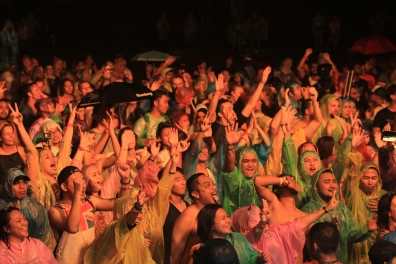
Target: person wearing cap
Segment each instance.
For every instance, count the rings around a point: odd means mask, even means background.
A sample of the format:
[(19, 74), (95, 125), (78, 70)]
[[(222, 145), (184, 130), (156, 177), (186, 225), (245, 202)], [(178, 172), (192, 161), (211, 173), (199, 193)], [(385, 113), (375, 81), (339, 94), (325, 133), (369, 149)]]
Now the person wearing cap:
[[(29, 236), (35, 238), (39, 239), (44, 243), (52, 250), (55, 248), (56, 242), (51, 228), (50, 227), (46, 210), (42, 204), (37, 200), (28, 195), (28, 184), (31, 179), (18, 168), (12, 168), (7, 171), (4, 185), (5, 187), (5, 194), (4, 198), (0, 200), (0, 209), (7, 207), (17, 207), (28, 221), (29, 230)], [(29, 194), (32, 195), (31, 191)]]
[(371, 262), (371, 264), (391, 264), (396, 263), (396, 246), (394, 243), (387, 241), (378, 241), (371, 247), (368, 254)]
[(48, 217), (52, 228), (58, 241), (57, 247), (55, 250), (56, 257), (59, 263), (81, 263), (84, 253), (95, 237), (94, 211), (109, 211), (113, 209), (115, 199), (104, 199), (94, 196), (87, 196), (85, 193), (86, 184), (83, 175), (79, 169), (73, 166), (67, 166), (58, 174), (57, 182), (61, 189), (60, 201), (48, 210)]
[[(365, 225), (371, 217), (377, 217), (378, 205), (378, 200), (387, 192), (382, 189), (382, 182), (378, 167), (370, 162), (362, 162), (362, 154), (357, 151), (363, 140), (363, 135), (357, 131), (353, 136), (351, 153), (348, 153), (346, 161), (347, 175), (342, 187), (343, 193), (347, 207), (349, 208), (356, 219), (361, 226)], [(349, 248), (349, 263), (369, 263), (368, 253), (370, 248), (376, 241), (377, 230), (375, 230), (368, 239), (359, 243), (351, 244)]]
[[(338, 260), (342, 263), (348, 263), (348, 243), (355, 243), (363, 241), (370, 237), (373, 231), (377, 230), (376, 218), (371, 218), (367, 220), (365, 225), (361, 226), (350, 210), (347, 207), (344, 203), (339, 202), (336, 208), (331, 213), (327, 213), (318, 219), (315, 223), (326, 222), (332, 222), (334, 218), (337, 222), (341, 237), (337, 249), (336, 253)], [(320, 170), (313, 175), (311, 179), (311, 200), (301, 209), (306, 213), (310, 214), (322, 208), (327, 208), (330, 202), (334, 202), (332, 197), (336, 196), (338, 185), (336, 178), (331, 169), (324, 168)]]

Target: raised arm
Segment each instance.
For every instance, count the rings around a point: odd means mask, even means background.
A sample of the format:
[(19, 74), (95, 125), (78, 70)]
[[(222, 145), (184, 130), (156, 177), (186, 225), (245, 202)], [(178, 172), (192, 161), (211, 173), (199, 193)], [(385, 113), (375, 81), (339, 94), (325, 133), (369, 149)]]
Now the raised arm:
[(154, 75), (162, 74), (161, 73), (164, 68), (165, 70), (165, 68), (170, 66), (176, 59), (177, 58), (173, 56), (169, 56), (162, 65), (161, 65), (156, 69), (155, 70), (153, 74)]
[(306, 49), (306, 50), (304, 55), (300, 61), (297, 66), (297, 71), (300, 79), (302, 79), (307, 73), (304, 72), (303, 67), (308, 58), (312, 53), (312, 49), (310, 48)]
[(333, 72), (333, 74), (338, 74), (339, 72), (336, 66), (331, 59), (329, 54), (328, 53), (324, 53), (323, 56), (324, 59), (330, 64), (331, 64)]
[[(9, 108), (11, 112), (11, 119), (15, 126), (18, 130), (22, 140), (25, 146), (25, 151), (27, 155), (27, 159), (26, 162), (28, 170), (28, 173), (32, 187), (33, 192), (35, 198), (38, 194), (38, 162), (37, 164), (38, 156), (38, 152), (34, 145), (25, 128), (23, 124), (23, 117), (18, 108), (17, 104), (15, 102), (15, 111), (9, 104)], [(22, 147), (18, 146), (18, 151)]]
[(56, 230), (65, 231), (69, 233), (78, 233), (79, 229), (81, 211), (81, 205), (82, 199), (81, 194), (83, 189), (85, 185), (85, 181), (82, 177), (74, 181), (74, 194), (73, 198), (70, 212), (68, 216), (65, 216), (62, 209), (52, 206), (49, 210), (48, 214), (50, 223), (52, 228)]
[(106, 113), (108, 120), (104, 120), (104, 123), (107, 130), (110, 135), (110, 136), (112, 143), (113, 149), (115, 154), (120, 153), (120, 145), (118, 141), (117, 135), (115, 133), (115, 129), (118, 125), (118, 121), (113, 119), (109, 112), (107, 110)]
[(240, 139), (240, 137), (237, 132), (238, 127), (238, 123), (236, 121), (234, 128), (232, 125), (228, 124), (229, 125), (225, 128), (226, 132), (227, 149), (227, 153), (225, 155), (224, 172), (229, 173), (233, 172), (235, 169), (235, 145)]
[(254, 180), (255, 187), (257, 195), (262, 199), (264, 199), (271, 203), (278, 199), (277, 198), (275, 194), (268, 188), (268, 186), (273, 185), (280, 185), (284, 179), (279, 177), (266, 175), (261, 175), (263, 176), (256, 176)]
[(259, 99), (265, 84), (267, 81), (268, 77), (271, 72), (271, 67), (268, 66), (268, 67), (264, 69), (263, 73), (262, 78), (256, 89), (252, 95), (242, 111), (242, 115), (246, 117), (247, 117), (250, 115), (254, 108), (256, 104)]
[(304, 128), (306, 139), (308, 141), (311, 139), (319, 128), (321, 124), (323, 119), (322, 116), (319, 103), (317, 100), (318, 96), (318, 93), (315, 88), (311, 87), (309, 89), (310, 98), (314, 109), (314, 116), (313, 118)]
[(212, 100), (211, 100), (207, 111), (213, 114), (210, 116), (210, 122), (212, 123), (216, 121), (216, 110), (218, 102), (222, 94), (221, 92), (223, 89), (225, 84), (224, 81), (224, 77), (222, 73), (221, 72), (218, 76), (218, 77), (215, 82), (215, 91), (213, 94)]

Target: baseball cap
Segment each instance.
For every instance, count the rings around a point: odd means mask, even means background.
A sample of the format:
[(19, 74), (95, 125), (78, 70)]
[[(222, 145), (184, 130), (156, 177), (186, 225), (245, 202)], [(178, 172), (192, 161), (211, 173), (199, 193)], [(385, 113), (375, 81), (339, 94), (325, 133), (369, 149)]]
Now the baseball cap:
[(62, 169), (62, 170), (59, 174), (57, 180), (59, 186), (63, 183), (73, 174), (77, 172), (81, 172), (77, 167), (73, 166), (66, 166), (66, 167)]

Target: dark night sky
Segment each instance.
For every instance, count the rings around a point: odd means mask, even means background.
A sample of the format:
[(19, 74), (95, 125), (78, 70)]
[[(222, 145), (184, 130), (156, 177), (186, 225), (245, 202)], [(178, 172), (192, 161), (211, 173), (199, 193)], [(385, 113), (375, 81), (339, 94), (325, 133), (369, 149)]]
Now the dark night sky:
[[(137, 53), (158, 48), (156, 26), (156, 22), (162, 12), (166, 13), (172, 28), (171, 34), (173, 41), (171, 53), (179, 51), (194, 60), (201, 58), (214, 61), (229, 51), (226, 32), (226, 28), (230, 22), (229, 0), (192, 0), (188, 1), (176, 0), (157, 0), (133, 1), (113, 0), (109, 1), (99, 0), (0, 0), (0, 21), (2, 25), (7, 18), (12, 19), (16, 24), (30, 12), (34, 12), (42, 28), (39, 32), (39, 39), (26, 52), (43, 60), (51, 60), (53, 55), (61, 56), (74, 60), (91, 52), (97, 60), (102, 61), (113, 58), (117, 53), (123, 53), (128, 59)], [(339, 51), (333, 53), (340, 64), (348, 54), (347, 48), (351, 46), (356, 39), (370, 34), (369, 20), (373, 15), (375, 10), (382, 10), (382, 16), (385, 20), (384, 31), (383, 35), (390, 38), (396, 42), (396, 30), (392, 29), (396, 21), (396, 1), (353, 1), (349, 0), (341, 1), (290, 1), (282, 0), (274, 1), (252, 0), (244, 0), (245, 9), (244, 18), (248, 17), (253, 9), (268, 20), (270, 42), (266, 46), (266, 51), (261, 59), (278, 64), (287, 55), (299, 60), (305, 49), (313, 44), (310, 29), (312, 18), (317, 10), (321, 10), (327, 22), (333, 14), (337, 14), (341, 22), (341, 41)], [(188, 14), (193, 13), (199, 21), (202, 6), (205, 2), (211, 6), (204, 11), (211, 19), (211, 27), (202, 36), (194, 49), (186, 52), (180, 43), (182, 39), (181, 33)], [(48, 21), (58, 21), (58, 45), (54, 48), (47, 48), (47, 36), (43, 28)], [(51, 18), (52, 14), (56, 16)]]

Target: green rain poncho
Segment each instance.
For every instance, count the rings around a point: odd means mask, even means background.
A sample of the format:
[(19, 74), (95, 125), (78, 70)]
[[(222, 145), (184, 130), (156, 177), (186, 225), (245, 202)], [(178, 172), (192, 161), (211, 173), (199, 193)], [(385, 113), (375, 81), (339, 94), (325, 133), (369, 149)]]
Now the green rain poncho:
[[(336, 252), (337, 257), (340, 262), (344, 263), (348, 263), (348, 252), (347, 254), (348, 243), (356, 243), (364, 240), (371, 236), (372, 232), (367, 232), (366, 225), (360, 226), (359, 223), (344, 203), (340, 202), (335, 209), (319, 218), (319, 219), (315, 221), (316, 223), (321, 222), (332, 222), (332, 217), (337, 217), (338, 221), (338, 226), (340, 233), (340, 242)], [(333, 172), (329, 169), (322, 169), (317, 172), (312, 176), (311, 181), (311, 198), (310, 202), (305, 205), (301, 210), (309, 214), (310, 214), (316, 211), (325, 206), (325, 202), (321, 198), (317, 192), (315, 191), (315, 187), (319, 179), (321, 174), (325, 172)]]
[[(262, 207), (262, 203), (255, 190), (254, 182), (254, 178), (257, 176), (259, 167), (259, 160), (256, 152), (252, 148), (248, 147), (242, 147), (237, 151), (236, 160), (238, 165), (233, 172), (227, 173), (223, 171), (222, 174), (223, 178), (224, 190), (224, 198), (223, 207), (228, 215), (232, 215), (234, 211), (241, 207), (245, 206), (249, 206), (251, 204), (256, 205), (261, 208)], [(256, 157), (257, 162), (257, 166), (256, 171), (253, 177), (249, 179), (244, 176), (240, 170), (241, 166), (242, 159), (246, 153), (253, 153)]]
[[(381, 196), (387, 193), (386, 191), (382, 190), (382, 182), (381, 177), (378, 176), (379, 180), (373, 195), (368, 196), (363, 193), (359, 187), (361, 178), (366, 170), (371, 168), (375, 170), (379, 173), (377, 166), (370, 162), (362, 163), (362, 155), (359, 153), (349, 153), (346, 160), (347, 176), (343, 186), (343, 191), (347, 206), (350, 210), (361, 226), (365, 225), (370, 218), (378, 214), (368, 209), (368, 204), (370, 200), (375, 199), (379, 200)], [(370, 264), (368, 252), (371, 247), (376, 241), (376, 237), (377, 231), (374, 231), (368, 239), (359, 243), (350, 244), (348, 254), (350, 259), (349, 263), (358, 264)]]
[[(335, 146), (335, 150), (338, 151), (340, 147), (340, 137), (342, 136), (343, 132), (341, 126), (341, 124), (335, 119), (330, 117), (329, 108), (329, 103), (334, 100), (338, 100), (340, 103), (339, 97), (332, 94), (327, 94), (321, 99), (320, 103), (321, 107), (320, 106), (323, 119), (321, 126), (319, 128), (312, 139), (314, 143), (322, 136), (326, 136), (326, 125), (329, 120), (331, 125), (335, 126), (334, 130), (332, 131), (331, 136), (334, 140)], [(340, 105), (341, 107), (341, 102)]]
[(301, 208), (310, 201), (311, 196), (312, 192), (311, 181), (311, 177), (309, 176), (305, 167), (304, 161), (307, 156), (311, 155), (315, 156), (318, 160), (320, 164), (319, 169), (320, 171), (322, 168), (322, 164), (320, 160), (320, 158), (318, 154), (312, 151), (304, 151), (298, 158), (298, 167), (299, 177), (296, 177), (297, 182), (301, 187), (301, 192), (299, 192), (297, 197), (296, 206), (299, 208)]
[(20, 199), (15, 198), (13, 190), (13, 184), (15, 179), (20, 176), (24, 175), (22, 171), (17, 168), (11, 168), (7, 173), (5, 183), (5, 191), (6, 197), (0, 200), (0, 209), (11, 206), (19, 209), (24, 216), (28, 222), (28, 230), (29, 236), (34, 238), (39, 239), (48, 247), (53, 251), (56, 243), (54, 235), (49, 223), (47, 212), (43, 205), (36, 199), (29, 197), (26, 193), (24, 198), (20, 200)]

